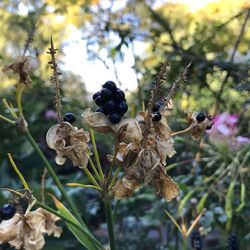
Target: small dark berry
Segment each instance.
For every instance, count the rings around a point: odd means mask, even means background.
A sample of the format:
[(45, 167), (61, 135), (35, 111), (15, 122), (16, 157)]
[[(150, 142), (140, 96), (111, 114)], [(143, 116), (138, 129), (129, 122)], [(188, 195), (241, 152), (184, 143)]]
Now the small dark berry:
[(95, 100), (99, 95), (100, 97), (101, 92), (100, 94), (100, 91), (96, 92), (93, 96), (93, 100)]
[(65, 113), (63, 117), (63, 121), (68, 122), (71, 124), (73, 124), (76, 120), (76, 118), (74, 114), (70, 112), (66, 112), (68, 113)]
[(127, 103), (123, 101), (124, 102), (120, 102), (118, 105), (118, 113), (122, 115), (126, 113), (128, 109), (128, 107)]
[(190, 238), (191, 242), (192, 249), (195, 250), (202, 250), (203, 244), (202, 239), (199, 232), (200, 231), (194, 230), (191, 234)]
[(111, 90), (107, 89), (108, 88), (103, 88), (101, 91), (101, 96), (102, 100), (106, 102), (107, 101), (112, 99), (112, 95), (113, 95)]
[(104, 102), (101, 96), (102, 95), (98, 96), (97, 96), (95, 100), (94, 100), (96, 104), (96, 105), (101, 106), (105, 103)]
[(197, 122), (203, 122), (205, 119), (206, 118), (204, 114), (202, 113), (198, 113), (196, 117)]
[(120, 122), (121, 120), (121, 115), (117, 113), (114, 113), (110, 115), (109, 118), (109, 119), (112, 124), (116, 124)]
[(152, 112), (156, 112), (159, 111), (161, 104), (160, 102), (155, 102), (152, 109)]
[(227, 250), (238, 250), (240, 249), (239, 242), (235, 233), (232, 234), (228, 237)]
[(111, 100), (107, 102), (106, 102), (103, 107), (103, 109), (107, 114), (111, 114), (115, 112), (116, 110), (116, 105), (115, 101)]
[(125, 98), (125, 93), (120, 89), (118, 87), (114, 94), (114, 99), (119, 102), (124, 100)]
[(213, 125), (208, 125), (206, 128), (206, 130), (211, 130), (212, 126)]
[(2, 220), (7, 220), (11, 219), (14, 215), (16, 211), (16, 208), (10, 204), (5, 204), (1, 207), (0, 212), (0, 216)]
[(117, 88), (116, 84), (112, 81), (107, 81), (103, 86), (103, 88), (106, 88), (112, 91), (113, 92), (115, 92)]
[(155, 122), (157, 122), (161, 120), (162, 116), (160, 112), (156, 112), (153, 117), (152, 120)]
[(104, 113), (104, 111), (102, 107), (98, 107), (95, 111), (96, 112)]

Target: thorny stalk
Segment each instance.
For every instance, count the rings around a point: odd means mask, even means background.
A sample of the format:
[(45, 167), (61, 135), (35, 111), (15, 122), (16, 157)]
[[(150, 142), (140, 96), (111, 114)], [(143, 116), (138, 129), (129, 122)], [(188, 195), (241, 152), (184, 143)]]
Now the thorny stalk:
[(163, 106), (168, 105), (170, 101), (174, 96), (176, 92), (177, 88), (178, 89), (180, 82), (184, 82), (186, 81), (186, 77), (189, 69), (192, 63), (191, 61), (185, 68), (183, 72), (180, 73), (178, 78), (174, 81), (173, 86), (171, 88), (167, 97), (163, 97), (161, 101), (163, 102)]
[(25, 56), (25, 55), (28, 50), (30, 45), (33, 40), (34, 35), (36, 28), (35, 24), (36, 23), (32, 22), (31, 28), (29, 32), (28, 31), (28, 36), (24, 46), (24, 51), (23, 56)]
[(156, 75), (154, 88), (153, 89), (151, 92), (151, 96), (150, 100), (148, 104), (148, 110), (147, 114), (145, 127), (144, 132), (144, 138), (142, 142), (143, 147), (147, 147), (148, 141), (148, 131), (150, 124), (150, 120), (153, 106), (156, 100), (156, 98), (160, 88), (160, 86), (164, 79), (164, 75), (165, 75), (169, 67), (168, 61), (166, 59), (165, 61), (162, 65), (158, 74)]
[(50, 77), (52, 83), (54, 84), (56, 92), (55, 101), (55, 106), (57, 113), (58, 118), (58, 122), (61, 126), (63, 122), (62, 114), (61, 95), (61, 91), (62, 87), (59, 79), (58, 76), (62, 74), (62, 73), (57, 70), (57, 65), (55, 56), (57, 49), (54, 48), (52, 37), (51, 38), (51, 44), (50, 48), (47, 49), (50, 51), (46, 52), (51, 55), (51, 61), (49, 61), (49, 64), (51, 64), (51, 68), (53, 71), (53, 76)]

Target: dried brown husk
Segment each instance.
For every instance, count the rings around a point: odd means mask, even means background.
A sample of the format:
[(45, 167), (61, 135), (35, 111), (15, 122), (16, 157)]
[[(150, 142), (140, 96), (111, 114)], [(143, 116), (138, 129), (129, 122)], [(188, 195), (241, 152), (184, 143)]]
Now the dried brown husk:
[(199, 124), (196, 120), (196, 116), (198, 115), (198, 112), (193, 112), (189, 118), (189, 124), (193, 124), (193, 126), (191, 130), (191, 134), (194, 139), (199, 139), (203, 134), (206, 130), (206, 127), (211, 125), (212, 123), (207, 117), (203, 122), (199, 122)]
[(52, 235), (59, 238), (62, 232), (62, 228), (57, 226), (55, 223), (60, 219), (53, 214), (39, 207), (37, 210), (26, 213), (28, 214), (23, 215), (16, 213), (10, 220), (2, 221), (0, 224), (0, 244), (7, 242), (16, 249), (35, 250), (39, 250), (43, 248), (45, 243), (44, 235)]
[(114, 135), (117, 142), (122, 142), (126, 143), (135, 142), (141, 141), (142, 137), (142, 133), (140, 128), (138, 124), (135, 119), (129, 118), (123, 119), (117, 124), (112, 124), (109, 120), (103, 113), (97, 112), (93, 112), (89, 109), (87, 109), (83, 112), (82, 116), (84, 124), (85, 123), (91, 128), (97, 131), (97, 132), (106, 133), (111, 133)]
[(32, 83), (32, 81), (30, 77), (36, 69), (38, 67), (39, 63), (38, 59), (36, 57), (28, 56), (18, 56), (12, 64), (4, 68), (4, 71), (11, 70), (15, 73), (18, 73), (19, 75), (19, 79), (20, 83), (28, 84)]
[(122, 199), (127, 198), (133, 195), (134, 191), (140, 187), (140, 183), (147, 185), (153, 186), (156, 190), (165, 200), (170, 201), (178, 195), (179, 191), (178, 185), (167, 175), (164, 167), (159, 156), (152, 148), (142, 149), (135, 144), (131, 144), (126, 146), (122, 144), (119, 152), (117, 158), (124, 167), (125, 172), (125, 176), (121, 179), (118, 180), (112, 190), (115, 198), (118, 199)]
[(46, 138), (47, 143), (50, 148), (56, 150), (57, 155), (56, 160), (57, 164), (61, 165), (65, 163), (67, 157), (68, 158), (73, 161), (73, 165), (82, 168), (86, 167), (88, 163), (90, 151), (87, 143), (89, 140), (89, 133), (81, 129), (74, 127), (68, 122), (63, 122), (62, 125), (58, 124), (53, 126), (49, 129), (47, 133)]

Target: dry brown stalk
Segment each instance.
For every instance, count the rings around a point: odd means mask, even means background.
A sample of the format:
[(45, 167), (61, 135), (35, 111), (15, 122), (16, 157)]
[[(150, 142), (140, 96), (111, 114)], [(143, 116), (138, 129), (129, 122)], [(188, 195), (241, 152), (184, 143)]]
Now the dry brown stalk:
[(58, 76), (62, 74), (62, 73), (57, 70), (57, 65), (56, 61), (55, 56), (57, 49), (54, 48), (52, 37), (51, 38), (51, 47), (47, 49), (50, 51), (46, 52), (51, 55), (51, 61), (47, 62), (50, 64), (51, 64), (51, 69), (53, 69), (53, 76), (50, 77), (51, 82), (54, 84), (56, 92), (55, 101), (55, 107), (57, 112), (58, 118), (58, 122), (61, 126), (63, 122), (62, 114), (61, 95), (61, 91), (62, 87), (59, 79)]

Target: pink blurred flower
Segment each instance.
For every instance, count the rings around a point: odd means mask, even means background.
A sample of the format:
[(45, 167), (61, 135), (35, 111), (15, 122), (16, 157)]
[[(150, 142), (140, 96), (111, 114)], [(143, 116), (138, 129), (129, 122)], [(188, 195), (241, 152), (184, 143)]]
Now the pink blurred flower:
[(57, 113), (55, 111), (51, 110), (47, 110), (45, 113), (45, 118), (49, 120), (50, 119), (57, 120)]
[(222, 114), (215, 116), (213, 119), (214, 124), (209, 132), (209, 139), (213, 144), (218, 145), (225, 145), (225, 144), (231, 149), (236, 149), (244, 145), (249, 144), (250, 144), (250, 139), (246, 137), (238, 136), (237, 135), (238, 130), (237, 129), (238, 116), (239, 115), (235, 114), (222, 113)]

